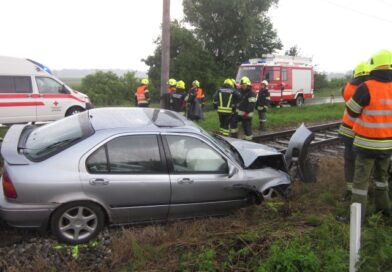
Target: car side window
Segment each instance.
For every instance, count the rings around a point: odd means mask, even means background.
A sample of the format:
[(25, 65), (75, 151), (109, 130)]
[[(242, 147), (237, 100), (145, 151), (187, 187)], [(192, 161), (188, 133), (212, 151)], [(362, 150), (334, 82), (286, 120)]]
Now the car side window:
[(212, 148), (201, 140), (191, 137), (187, 137), (171, 135), (166, 136), (173, 163), (174, 171), (176, 173), (228, 173), (228, 166), (226, 160)]
[(27, 76), (0, 76), (0, 93), (32, 93), (31, 78)]
[(156, 174), (165, 172), (160, 156), (157, 137), (156, 135), (134, 135), (130, 136), (122, 136), (112, 140), (96, 151), (87, 159), (86, 166), (89, 172), (94, 173), (128, 174)]
[(58, 94), (62, 92), (63, 87), (60, 83), (55, 80), (51, 78), (45, 77), (36, 77), (37, 86), (40, 94)]

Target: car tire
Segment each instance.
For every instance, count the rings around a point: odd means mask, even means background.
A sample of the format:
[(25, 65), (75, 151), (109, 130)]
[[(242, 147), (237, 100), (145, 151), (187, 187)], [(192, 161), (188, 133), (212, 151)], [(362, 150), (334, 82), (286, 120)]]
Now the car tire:
[(66, 112), (65, 116), (67, 117), (68, 116), (74, 115), (84, 111), (85, 110), (81, 107), (76, 106), (69, 108)]
[(55, 210), (51, 218), (51, 230), (52, 232), (60, 242), (71, 244), (85, 243), (95, 238), (101, 231), (104, 225), (104, 218), (105, 218), (103, 210), (96, 204), (89, 202), (72, 202), (64, 205)]

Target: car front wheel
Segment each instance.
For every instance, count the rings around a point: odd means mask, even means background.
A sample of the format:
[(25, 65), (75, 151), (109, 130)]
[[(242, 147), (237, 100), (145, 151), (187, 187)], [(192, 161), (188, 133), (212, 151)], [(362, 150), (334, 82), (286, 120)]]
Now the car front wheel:
[(87, 202), (76, 202), (74, 203), (66, 204), (57, 209), (54, 213), (51, 220), (51, 229), (53, 234), (57, 237), (59, 241), (71, 244), (85, 243), (95, 238), (101, 231), (104, 225), (104, 213), (98, 205)]

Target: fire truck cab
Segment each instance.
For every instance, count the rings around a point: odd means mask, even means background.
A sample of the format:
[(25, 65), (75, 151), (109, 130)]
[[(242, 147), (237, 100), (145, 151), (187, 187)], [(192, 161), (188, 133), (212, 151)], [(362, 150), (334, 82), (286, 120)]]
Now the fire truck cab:
[(270, 94), (272, 106), (285, 102), (299, 106), (303, 104), (306, 99), (313, 98), (314, 78), (313, 67), (311, 63), (311, 58), (295, 56), (264, 55), (263, 58), (251, 59), (248, 62), (241, 64), (237, 72), (236, 81), (239, 82), (242, 77), (246, 76), (252, 81), (252, 90), (258, 93), (261, 87), (261, 82), (266, 79), (269, 83), (268, 87)]

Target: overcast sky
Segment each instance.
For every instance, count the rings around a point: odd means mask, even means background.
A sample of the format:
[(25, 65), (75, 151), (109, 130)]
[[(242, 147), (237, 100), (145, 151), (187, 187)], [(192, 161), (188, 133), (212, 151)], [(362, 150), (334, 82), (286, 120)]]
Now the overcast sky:
[[(140, 60), (152, 54), (155, 47), (154, 41), (161, 32), (162, 10), (162, 0), (0, 0), (0, 55), (31, 58), (44, 64), (53, 69), (125, 69), (145, 71), (149, 68)], [(340, 72), (352, 69), (362, 60), (367, 60), (372, 54), (381, 49), (392, 49), (392, 17), (392, 0), (280, 0), (277, 8), (272, 8), (269, 13), (285, 49), (297, 44), (303, 55), (312, 57), (318, 71)], [(182, 0), (171, 0), (171, 19), (182, 19)]]

